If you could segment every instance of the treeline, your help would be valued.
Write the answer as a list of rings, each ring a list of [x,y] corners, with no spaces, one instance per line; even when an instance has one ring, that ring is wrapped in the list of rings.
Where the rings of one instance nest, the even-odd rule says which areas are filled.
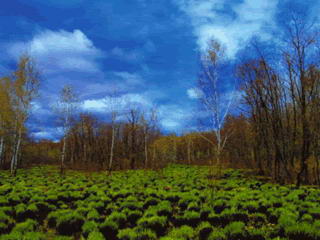
[[[123,116],[124,120],[114,123],[100,120],[92,114],[86,113],[82,113],[75,117],[65,139],[66,143],[66,148],[64,164],[64,168],[88,169],[101,170],[116,170],[148,168],[157,169],[165,166],[169,163],[202,164],[208,164],[209,160],[213,158],[213,151],[212,144],[208,142],[197,133],[192,133],[182,136],[178,136],[174,134],[165,136],[160,130],[158,124],[152,121],[147,121],[146,113],[136,108],[130,110]],[[39,141],[29,141],[25,143],[23,152],[24,156],[25,165],[43,163],[60,164],[63,145],[63,141],[56,143],[47,140]],[[213,133],[205,133],[209,137]]]
[[[66,137],[66,145],[65,168],[104,170],[114,170],[137,169],[145,168],[158,169],[172,163],[203,165],[207,165],[211,163],[215,156],[215,142],[208,141],[208,139],[214,139],[214,132],[191,132],[178,137],[176,134],[164,135],[160,130],[158,124],[146,121],[146,113],[136,108],[127,112],[123,118],[126,120],[118,121],[114,127],[111,121],[103,121],[91,114],[87,113],[81,113],[78,117],[73,120],[72,125]],[[226,118],[226,123],[222,132],[229,131],[232,127],[234,136],[227,144],[223,157],[223,165],[231,167],[244,167],[249,168],[253,166],[252,155],[247,153],[246,150],[251,143],[252,139],[244,141],[244,137],[248,137],[244,131],[244,124],[248,124],[247,128],[249,131],[249,122],[242,116],[230,116]],[[25,165],[43,163],[60,164],[61,153],[63,142],[54,143],[48,140],[38,141],[32,141],[29,139],[25,144],[23,150]]]

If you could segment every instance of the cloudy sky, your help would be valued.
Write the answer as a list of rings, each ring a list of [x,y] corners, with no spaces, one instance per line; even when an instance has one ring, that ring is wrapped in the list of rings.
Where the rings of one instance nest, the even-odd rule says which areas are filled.
[[[55,122],[55,116],[51,108],[57,100],[57,96],[64,84],[72,84],[82,101],[81,109],[102,117],[106,110],[106,98],[115,87],[120,93],[120,97],[137,103],[146,108],[157,106],[162,129],[168,132],[172,131],[181,132],[187,131],[193,127],[197,93],[195,87],[198,71],[198,54],[205,49],[208,39],[215,37],[225,45],[228,58],[232,62],[253,37],[257,36],[261,39],[267,41],[281,31],[281,21],[286,20],[290,6],[305,11],[310,15],[316,15],[320,9],[318,0],[293,1],[279,0],[107,0],[9,0],[1,2],[0,15],[0,74],[5,74],[14,68],[14,64],[22,53],[27,52],[34,57],[42,74],[41,91],[41,98],[34,103],[34,115],[29,122],[35,137],[42,138],[56,138],[58,134]],[[227,77],[224,81],[229,81]]]

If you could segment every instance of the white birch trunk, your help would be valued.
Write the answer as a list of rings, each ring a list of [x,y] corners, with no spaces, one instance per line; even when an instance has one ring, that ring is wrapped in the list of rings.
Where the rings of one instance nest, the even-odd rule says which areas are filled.
[[[14,170],[14,173],[16,173],[18,165],[18,159],[20,148],[22,137],[22,129],[20,128],[19,130],[18,139],[15,152]]]
[[[15,161],[16,152],[15,152],[17,148],[16,145],[17,147],[17,120],[16,118],[15,125],[15,130],[13,138],[14,140],[13,148],[13,152],[11,160],[10,169],[11,175],[14,175],[14,171]]]
[[[63,145],[61,157],[61,161],[60,174],[63,174],[64,166],[65,157],[66,147],[66,136],[64,136],[63,141]]]

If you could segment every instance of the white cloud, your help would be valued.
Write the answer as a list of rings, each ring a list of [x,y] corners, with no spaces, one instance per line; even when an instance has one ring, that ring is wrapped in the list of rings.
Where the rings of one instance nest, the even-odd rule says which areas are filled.
[[[113,72],[114,75],[125,81],[126,84],[133,85],[138,85],[142,83],[143,81],[143,80],[140,75],[136,73],[122,72]]]
[[[135,50],[130,50],[132,51],[127,50],[117,47],[116,47],[111,50],[111,55],[115,57],[120,59],[121,60],[129,61],[130,62],[137,61],[143,57],[141,53],[139,51]]]
[[[97,99],[89,99],[84,101],[82,105],[82,109],[86,111],[99,112],[110,112],[114,110],[115,109],[120,112],[124,111],[132,105],[138,105],[142,107],[143,108],[151,107],[152,105],[151,101],[145,96],[141,94],[136,94],[132,93],[134,94],[125,94],[121,96],[116,97],[112,97],[108,96],[103,98]]]
[[[241,3],[231,6],[236,16],[233,19],[231,15],[222,14],[220,10],[228,3],[226,0],[175,0],[181,10],[189,16],[194,30],[194,34],[197,38],[197,43],[200,50],[205,50],[209,39],[213,37],[217,39],[227,47],[226,52],[228,57],[233,58],[238,51],[242,47],[257,33],[261,36],[266,38],[270,37],[264,29],[267,26],[272,27],[274,23],[274,17],[276,10],[278,0],[272,0],[268,1],[262,0],[245,0]]]
[[[197,88],[191,88],[187,90],[187,94],[190,99],[196,99],[200,98],[200,97],[202,94],[201,90]]]
[[[53,138],[53,133],[51,132],[43,131],[39,131],[41,132],[37,132],[33,133],[33,136],[37,139],[49,139]]]
[[[34,36],[32,40],[28,42],[18,42],[11,45],[8,50],[9,54],[14,58],[18,58],[21,54],[26,52],[32,55],[36,59],[42,70],[48,73],[52,72],[65,71],[95,72],[99,71],[96,61],[97,58],[102,56],[102,52],[94,46],[91,40],[80,30],[75,30],[72,32],[62,30],[58,31],[46,30]]]
[[[160,123],[164,129],[171,131],[181,131],[185,126],[186,128],[185,123],[189,120],[192,115],[192,112],[188,109],[184,107],[178,105],[172,104],[168,104],[170,105],[161,105],[158,110],[159,114]]]

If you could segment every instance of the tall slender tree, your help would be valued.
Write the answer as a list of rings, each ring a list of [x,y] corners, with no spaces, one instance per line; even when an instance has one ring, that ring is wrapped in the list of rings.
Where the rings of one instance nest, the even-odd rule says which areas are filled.
[[[63,133],[63,140],[62,138],[63,143],[61,153],[60,172],[61,176],[64,173],[67,144],[67,136],[71,128],[72,124],[72,118],[74,115],[77,109],[79,102],[78,98],[73,89],[71,85],[65,85],[62,89],[60,93],[60,97],[57,109],[59,115],[59,119],[62,125]]]
[[[12,104],[14,116],[14,132],[13,153],[11,163],[11,174],[15,176],[18,165],[18,158],[20,151],[21,144],[23,131],[25,126],[25,123],[29,117],[31,112],[32,102],[38,95],[38,91],[40,82],[40,76],[39,72],[36,68],[35,62],[29,55],[24,55],[20,57],[17,69],[12,76],[12,89],[11,94]]]
[[[198,79],[199,99],[209,117],[208,118],[209,122],[203,123],[207,126],[214,132],[215,139],[208,139],[205,135],[201,134],[207,140],[212,143],[215,149],[215,155],[216,165],[218,166],[219,170],[218,174],[220,174],[221,164],[221,155],[227,140],[230,134],[226,133],[223,134],[222,130],[224,121],[227,115],[230,111],[235,98],[235,87],[227,93],[223,92],[223,87],[220,73],[224,63],[226,61],[225,50],[217,40],[212,39],[209,43],[206,51],[201,56],[201,73]]]

